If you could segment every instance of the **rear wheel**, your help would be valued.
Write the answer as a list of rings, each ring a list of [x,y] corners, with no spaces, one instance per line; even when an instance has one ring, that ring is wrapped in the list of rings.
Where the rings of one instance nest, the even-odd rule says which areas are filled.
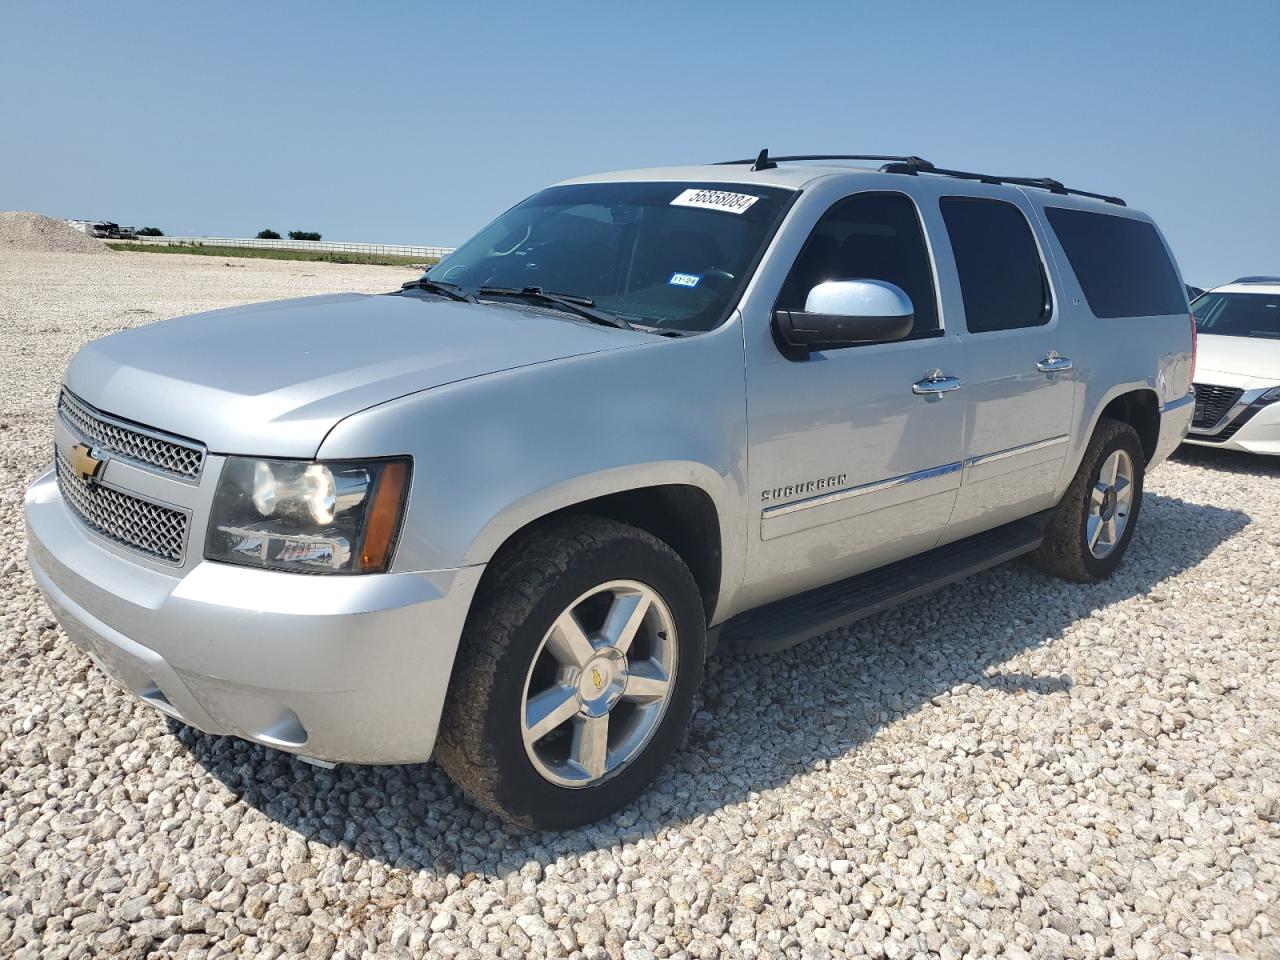
[[[1028,557],[1033,564],[1047,572],[1082,582],[1094,582],[1107,578],[1118,567],[1133,536],[1142,502],[1145,460],[1140,440],[1133,427],[1120,421],[1102,419],[1096,428],[1076,475],[1051,518],[1043,544]]]
[[[437,754],[447,773],[483,805],[508,820],[536,828],[563,829],[600,819],[633,799],[655,777],[687,725],[701,673],[705,646],[705,619],[700,594],[689,570],[671,548],[642,530],[601,518],[577,517],[548,524],[524,536],[494,559],[467,623],[441,725]]]

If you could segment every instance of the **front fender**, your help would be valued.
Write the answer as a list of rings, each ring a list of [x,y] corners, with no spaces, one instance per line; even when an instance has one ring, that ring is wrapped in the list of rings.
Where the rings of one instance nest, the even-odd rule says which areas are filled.
[[[707,493],[721,518],[721,603],[730,602],[741,580],[746,532],[745,391],[741,332],[732,320],[714,332],[681,339],[656,338],[631,346],[492,374],[423,391],[366,409],[339,422],[320,447],[319,457],[338,459],[410,454],[415,462],[404,527],[393,566],[395,571],[444,569],[485,563],[511,534],[542,516],[594,497],[661,484],[689,484]],[[570,322],[530,317],[530,323]]]
[[[617,466],[586,475],[576,476],[532,492],[508,506],[490,520],[474,539],[465,560],[466,565],[486,563],[511,535],[536,520],[555,512],[602,496],[661,485],[684,485],[698,488],[710,497],[715,506],[720,525],[721,543],[734,535],[733,524],[725,521],[731,516],[736,493],[729,489],[723,476],[706,464],[692,461],[661,461]]]

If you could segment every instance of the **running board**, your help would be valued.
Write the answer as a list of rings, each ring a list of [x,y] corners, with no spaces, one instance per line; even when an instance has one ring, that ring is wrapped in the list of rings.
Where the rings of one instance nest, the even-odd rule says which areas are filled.
[[[1042,542],[1045,527],[1052,511],[1041,513],[804,593],[738,614],[724,624],[719,640],[721,647],[732,646],[752,653],[781,650],[906,602],[1034,550]]]

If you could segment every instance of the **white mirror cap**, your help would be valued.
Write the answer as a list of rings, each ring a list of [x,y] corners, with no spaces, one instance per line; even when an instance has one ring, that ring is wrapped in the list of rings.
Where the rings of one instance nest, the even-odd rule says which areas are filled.
[[[886,281],[869,279],[828,280],[812,288],[806,300],[805,312],[810,313],[845,316],[886,317],[912,316],[915,310],[908,295],[899,287]]]

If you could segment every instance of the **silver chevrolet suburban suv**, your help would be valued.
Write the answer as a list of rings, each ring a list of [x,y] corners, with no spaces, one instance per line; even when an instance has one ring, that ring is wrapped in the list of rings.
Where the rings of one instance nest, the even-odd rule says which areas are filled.
[[[1065,188],[1058,181],[945,171],[915,157],[767,157],[747,161],[613,173],[563,182],[518,203],[418,280],[388,295],[331,295],[219,310],[111,335],[78,351],[57,400],[52,468],[29,487],[26,504],[31,570],[66,633],[124,688],[179,721],[325,762],[414,763],[433,757],[478,802],[511,822],[563,829],[609,814],[644,790],[682,739],[711,649],[778,650],[1019,555],[1063,577],[1095,582],[1119,565],[1139,519],[1144,475],[1184,439],[1193,410],[1194,329],[1179,272],[1155,224],[1117,199]]]

